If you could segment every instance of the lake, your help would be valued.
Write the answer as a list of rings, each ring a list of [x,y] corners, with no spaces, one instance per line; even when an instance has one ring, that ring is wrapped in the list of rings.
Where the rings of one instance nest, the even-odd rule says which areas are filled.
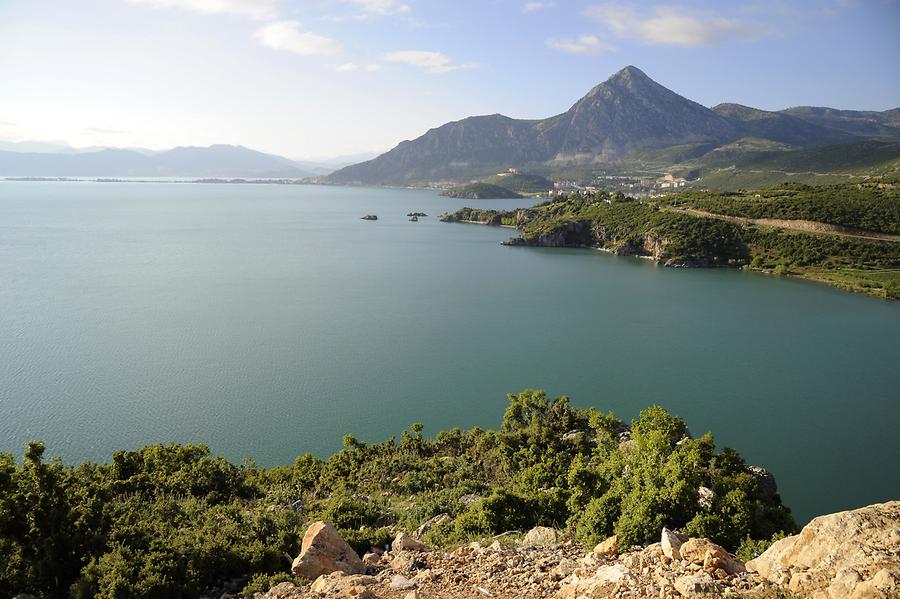
[[[598,251],[499,246],[514,230],[438,222],[436,216],[466,204],[511,209],[523,200],[479,201],[447,199],[428,191],[304,186],[152,183],[0,182],[0,450],[21,454],[26,439],[44,439],[50,452],[73,464],[84,459],[108,460],[112,451],[157,442],[202,442],[231,460],[251,458],[264,465],[288,463],[307,450],[324,456],[339,448],[346,432],[368,442],[381,441],[420,420],[427,435],[451,427],[498,427],[508,392],[537,387],[630,419],[655,402],[686,419],[694,435],[712,430],[720,447],[728,445],[775,474],[784,499],[801,523],[814,515],[900,497],[900,305],[810,283],[736,271],[665,269],[639,259],[615,257]],[[414,210],[430,215],[413,224],[405,215]],[[371,211],[379,221],[359,220]]]

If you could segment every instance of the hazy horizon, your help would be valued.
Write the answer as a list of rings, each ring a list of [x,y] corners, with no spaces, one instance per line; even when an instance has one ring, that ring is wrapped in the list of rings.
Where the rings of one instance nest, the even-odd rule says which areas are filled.
[[[587,91],[626,65],[633,64],[664,86],[705,106],[733,102],[770,110],[806,105],[863,110],[884,110],[900,106],[900,81],[891,76],[900,60],[900,40],[893,34],[900,23],[900,2],[886,0],[815,2],[761,2],[735,7],[707,1],[641,6],[627,3],[496,0],[492,2],[427,3],[419,0],[319,0],[303,3],[281,0],[86,0],[79,2],[11,0],[0,5],[0,66],[11,84],[0,99],[0,142],[56,140],[76,148],[97,146],[162,150],[178,146],[238,145],[299,160],[324,160],[351,155],[379,153],[443,123],[473,115],[498,113],[517,118],[544,118],[562,112]]]

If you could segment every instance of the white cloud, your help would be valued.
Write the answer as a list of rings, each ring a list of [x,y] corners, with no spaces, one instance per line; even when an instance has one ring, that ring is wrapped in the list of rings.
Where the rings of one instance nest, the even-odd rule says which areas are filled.
[[[388,53],[384,57],[386,61],[406,64],[426,69],[429,73],[439,74],[457,70],[474,68],[477,64],[471,63],[455,64],[450,58],[438,52],[424,51],[397,51]]]
[[[385,15],[407,13],[411,11],[411,7],[399,0],[347,0],[357,6],[366,13]]]
[[[732,40],[746,41],[754,39],[768,32],[766,27],[758,23],[738,20],[705,13],[691,12],[679,7],[669,6],[656,6],[649,14],[639,14],[633,7],[614,4],[605,4],[591,7],[586,11],[587,15],[603,24],[618,37],[634,39],[646,44],[652,44],[690,47],[717,46]]]
[[[262,45],[275,50],[284,50],[303,55],[333,55],[339,53],[343,47],[338,41],[332,38],[309,32],[301,31],[303,25],[297,21],[276,21],[256,31],[254,36]]]
[[[207,15],[222,14],[231,14],[263,20],[277,17],[276,0],[128,0],[132,3],[151,6],[157,8],[176,8]]]
[[[523,7],[523,12],[527,13],[555,6],[555,2],[551,1],[550,2],[532,1],[528,1]]]
[[[547,45],[554,49],[573,54],[592,55],[597,55],[617,50],[615,46],[601,39],[594,35],[583,35],[573,38],[552,38],[547,40]]]
[[[381,65],[375,63],[371,63],[363,65],[351,62],[347,62],[336,66],[334,70],[341,72],[354,72],[362,70],[368,72],[374,72],[381,69]]]

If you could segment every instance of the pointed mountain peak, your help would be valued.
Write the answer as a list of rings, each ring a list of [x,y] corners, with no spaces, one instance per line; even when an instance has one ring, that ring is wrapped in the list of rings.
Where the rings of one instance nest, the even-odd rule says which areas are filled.
[[[608,82],[617,81],[640,80],[650,80],[650,78],[640,69],[632,65],[628,65],[609,78]]]

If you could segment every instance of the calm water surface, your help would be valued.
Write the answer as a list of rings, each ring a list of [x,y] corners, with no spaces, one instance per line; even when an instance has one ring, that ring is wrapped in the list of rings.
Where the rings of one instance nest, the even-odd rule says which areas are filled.
[[[108,459],[112,451],[157,442],[203,442],[232,460],[250,457],[265,465],[287,463],[305,450],[325,455],[338,448],[343,433],[378,442],[420,420],[431,433],[450,427],[497,427],[509,392],[535,386],[632,419],[641,408],[657,402],[687,420],[695,435],[711,429],[717,440],[776,473],[784,500],[800,518],[900,496],[900,305],[807,283],[723,270],[673,270],[593,251],[501,247],[511,230],[437,222],[435,215],[463,204],[425,191],[266,185],[39,183],[0,182],[0,449],[20,454],[26,440],[39,437],[68,462]],[[432,215],[415,224],[406,220],[410,210]],[[509,208],[522,201],[492,201],[489,206]],[[368,211],[380,215],[377,223],[358,220]]]

